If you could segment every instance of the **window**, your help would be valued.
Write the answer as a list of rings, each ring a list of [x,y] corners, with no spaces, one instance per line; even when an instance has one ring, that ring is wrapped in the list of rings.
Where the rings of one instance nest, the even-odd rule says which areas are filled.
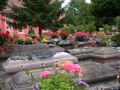
[[[18,27],[18,32],[23,32],[23,28],[21,26],[19,29]]]
[[[9,22],[12,20],[10,18],[6,17],[6,27],[7,31],[11,32],[12,28],[9,24]]]
[[[24,31],[23,27],[19,27],[18,30],[18,34],[24,34]]]

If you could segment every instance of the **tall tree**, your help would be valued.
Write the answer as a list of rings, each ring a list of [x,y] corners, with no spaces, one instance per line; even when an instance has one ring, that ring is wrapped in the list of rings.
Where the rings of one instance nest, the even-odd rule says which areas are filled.
[[[67,22],[65,23],[76,25],[74,26],[85,24],[91,23],[89,22],[94,21],[94,18],[91,14],[89,10],[89,4],[86,3],[85,0],[71,0],[71,1],[67,7],[66,8],[66,20]]]
[[[90,9],[93,15],[95,15],[97,17],[115,17],[120,15],[120,0],[90,0],[92,1],[91,5],[91,9]]]
[[[92,14],[96,17],[96,23],[99,22],[99,23],[102,22],[102,24],[113,24],[114,22],[114,17],[119,16],[120,14],[120,0],[91,0],[92,2],[90,6],[90,10]]]
[[[41,37],[41,29],[44,29],[53,28],[57,26],[58,28],[60,25],[61,19],[60,21],[59,17],[64,11],[62,7],[61,9],[61,5],[63,1],[61,0],[22,0],[22,3],[23,7],[18,7],[14,5],[11,7],[13,12],[13,13],[8,15],[8,17],[12,18],[15,21],[13,22],[9,22],[10,24],[11,25],[16,28],[23,27],[28,26],[26,25],[34,26],[38,26],[39,28],[39,34]]]
[[[7,1],[9,0],[0,0],[0,11],[4,9],[7,4]]]

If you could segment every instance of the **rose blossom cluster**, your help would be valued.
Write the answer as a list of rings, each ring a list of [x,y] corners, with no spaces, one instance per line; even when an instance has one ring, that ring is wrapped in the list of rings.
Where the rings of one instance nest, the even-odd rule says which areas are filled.
[[[80,65],[71,63],[72,64],[64,64],[63,68],[68,71],[70,71],[76,73],[81,73],[82,71]]]
[[[42,72],[41,71],[40,76],[41,78],[45,78],[49,77],[51,73],[49,73],[51,72],[46,70]]]
[[[71,63],[66,63],[68,64],[64,64],[63,67],[65,70],[75,73],[81,73],[82,71],[80,65]],[[50,76],[51,72],[46,70],[40,73],[40,77],[45,78]]]

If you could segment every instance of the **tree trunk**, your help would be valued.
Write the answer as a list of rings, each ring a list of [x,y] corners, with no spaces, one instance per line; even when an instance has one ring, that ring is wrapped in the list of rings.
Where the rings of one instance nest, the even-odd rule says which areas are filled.
[[[40,27],[39,28],[39,38],[42,38],[42,31]]]

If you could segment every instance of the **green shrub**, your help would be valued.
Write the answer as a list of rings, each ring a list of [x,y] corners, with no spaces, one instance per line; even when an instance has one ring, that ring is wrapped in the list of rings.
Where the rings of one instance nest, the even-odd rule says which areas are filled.
[[[115,42],[120,42],[120,33],[113,35],[111,38],[112,41]]]
[[[35,34],[29,34],[29,36],[33,39],[37,38],[37,35]]]
[[[115,21],[118,31],[120,31],[120,16],[117,16],[115,19]]]
[[[106,32],[111,31],[112,27],[113,26],[108,25],[104,25],[103,28],[104,32]]]
[[[95,27],[94,23],[90,22],[92,23],[90,23],[86,25],[85,26],[86,30],[84,31],[88,32],[92,33],[92,32],[96,31],[96,27]]]
[[[15,39],[14,44],[18,44],[23,45],[24,43],[25,42],[21,39],[20,38],[19,36],[15,35],[14,36]]]
[[[27,39],[26,41],[25,39],[25,43],[26,45],[33,44],[32,40]]]
[[[92,32],[96,31],[96,27],[95,27],[94,23],[90,22],[92,23],[81,25],[80,25],[77,27],[78,31],[87,32],[93,33]]]
[[[58,72],[56,73],[51,75],[50,78],[40,80],[39,83],[39,87],[40,85],[41,90],[84,90],[86,89],[81,86],[75,85],[74,82],[75,82],[74,79],[67,76],[64,76],[66,75]]]
[[[21,39],[19,39],[15,41],[15,44],[19,44],[23,45],[24,43],[25,42]]]
[[[66,24],[68,25],[65,24],[63,28],[66,32],[72,33],[76,32],[76,27],[75,26],[71,24]]]
[[[102,31],[101,31],[97,33],[97,35],[100,39],[100,45],[102,46],[106,46],[108,38],[106,34]]]

